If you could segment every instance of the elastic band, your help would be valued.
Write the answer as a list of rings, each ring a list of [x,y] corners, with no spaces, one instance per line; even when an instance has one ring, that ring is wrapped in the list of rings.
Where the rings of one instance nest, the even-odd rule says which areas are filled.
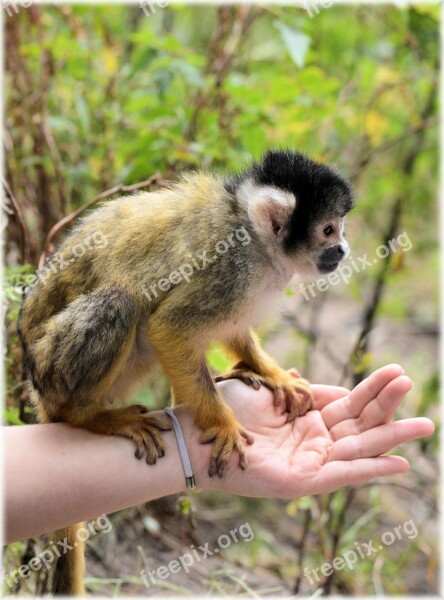
[[[195,489],[195,481],[186,445],[181,426],[172,408],[164,408],[164,411],[171,419],[177,442],[185,476],[186,480],[187,489]]]

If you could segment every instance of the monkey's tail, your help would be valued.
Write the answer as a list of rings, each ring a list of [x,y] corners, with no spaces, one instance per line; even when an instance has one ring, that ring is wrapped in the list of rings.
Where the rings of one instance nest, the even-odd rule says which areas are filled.
[[[48,589],[55,596],[74,596],[85,595],[84,583],[83,583],[85,563],[84,554],[84,542],[78,538],[77,532],[83,527],[83,523],[79,523],[65,528],[61,529],[49,534],[49,541],[45,550],[52,553],[55,559],[51,564]]]
[[[85,595],[84,583],[85,557],[84,541],[78,535],[78,531],[83,528],[84,523],[78,523],[50,533],[44,551],[50,562],[50,569],[47,589],[55,596],[78,596]],[[39,394],[36,389],[31,389],[30,398],[36,409],[39,423],[50,423],[51,419],[44,407]]]

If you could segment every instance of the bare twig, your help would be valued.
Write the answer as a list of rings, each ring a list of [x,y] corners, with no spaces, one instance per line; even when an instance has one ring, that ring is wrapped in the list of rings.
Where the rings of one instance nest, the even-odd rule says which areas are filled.
[[[348,510],[355,496],[356,489],[352,487],[348,489],[346,498],[343,506],[339,514],[336,526],[332,533],[332,541],[331,558],[330,563],[336,557],[340,540],[341,538],[342,530]],[[322,587],[324,596],[330,595],[335,571],[327,577]]]
[[[20,246],[22,263],[27,263],[29,255],[29,232],[26,224],[19,204],[13,193],[11,188],[5,179],[2,178],[2,183],[7,193],[10,200],[13,211],[14,216],[20,232]]]
[[[384,261],[373,287],[370,299],[363,312],[362,323],[362,328],[348,361],[344,366],[341,382],[343,382],[354,365],[361,365],[362,357],[368,352],[370,332],[373,328],[376,313],[381,301],[388,271],[391,261]],[[420,154],[425,142],[425,135],[427,128],[435,121],[432,117],[435,107],[437,91],[437,82],[436,77],[432,82],[427,99],[421,114],[421,126],[416,133],[415,142],[411,147],[404,160],[402,170],[404,174],[408,176],[412,173],[416,159]],[[387,245],[389,240],[393,238],[400,224],[405,200],[403,196],[399,196],[395,201],[392,208],[392,215],[386,232],[383,239],[383,245]],[[356,385],[366,377],[366,371],[360,367],[359,369],[353,368],[353,385]]]
[[[184,135],[186,141],[193,141],[196,136],[198,122],[202,109],[211,103],[212,99],[216,98],[220,93],[223,83],[244,38],[253,21],[251,13],[252,9],[250,5],[242,5],[235,7],[225,5],[218,8],[219,21],[209,44],[209,57],[204,71],[205,75],[214,74],[214,81],[211,86],[198,92],[193,102],[193,110]]]
[[[438,117],[430,117],[423,120],[418,124],[407,129],[399,135],[387,140],[366,153],[354,166],[352,171],[349,176],[351,180],[356,178],[364,167],[368,165],[371,160],[376,156],[392,148],[408,138],[419,134],[422,138],[425,130],[438,124]]]
[[[146,180],[132,185],[126,185],[120,184],[97,195],[92,200],[66,216],[59,221],[52,227],[47,236],[44,245],[39,261],[38,267],[40,270],[43,266],[47,256],[48,256],[51,242],[58,232],[68,225],[89,208],[101,200],[105,199],[117,193],[124,192],[129,192],[141,189],[156,184],[162,185],[167,183],[162,178],[161,173],[156,173]]]
[[[302,534],[298,543],[296,547],[297,551],[297,561],[298,573],[295,584],[294,589],[294,594],[296,595],[299,593],[302,580],[302,567],[306,549],[306,541],[310,528],[310,524],[312,519],[311,515],[311,511],[309,508],[304,511],[303,529]]]
[[[343,383],[352,367],[357,364],[360,365],[362,357],[368,352],[369,340],[370,333],[373,328],[374,321],[376,313],[382,298],[386,277],[390,267],[390,260],[384,260],[374,283],[370,299],[363,312],[362,323],[362,328],[360,333],[351,353],[349,360],[344,367],[341,383]],[[394,238],[400,222],[402,206],[402,199],[398,198],[395,202],[392,209],[392,215],[386,232],[383,238],[383,245],[387,246],[389,241]],[[365,370],[353,368],[353,387],[365,378]]]

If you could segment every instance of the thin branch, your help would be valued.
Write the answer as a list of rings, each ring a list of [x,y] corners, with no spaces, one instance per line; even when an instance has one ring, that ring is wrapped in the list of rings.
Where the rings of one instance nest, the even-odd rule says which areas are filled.
[[[218,12],[219,18],[218,25],[209,43],[209,57],[204,71],[204,75],[215,74],[213,85],[205,90],[199,90],[193,102],[193,110],[183,137],[188,141],[193,141],[196,136],[198,122],[202,109],[209,104],[212,98],[218,96],[228,72],[243,40],[254,19],[251,14],[252,7],[248,5],[241,5],[234,8],[234,14],[232,24],[229,17],[234,7],[224,5],[220,7]]]
[[[351,354],[343,369],[341,379],[342,383],[353,366],[360,363],[362,358],[368,351],[370,334],[373,328],[376,313],[382,298],[387,274],[391,263],[387,259],[383,264],[373,286],[370,300],[364,310],[362,320],[362,328]],[[415,143],[411,147],[403,162],[402,172],[409,177],[413,171],[416,158],[420,155],[426,139],[425,135],[427,127],[423,126],[416,133]],[[393,205],[391,219],[383,239],[383,245],[387,246],[389,242],[395,235],[401,220],[405,200],[404,196],[398,196]],[[427,99],[421,113],[421,124],[434,122],[432,116],[435,107],[437,92],[437,78],[432,81]],[[366,371],[360,368],[359,373],[354,367],[353,372],[353,386],[359,383],[366,377]]]
[[[362,323],[362,329],[353,348],[342,374],[341,383],[345,380],[351,368],[360,363],[362,358],[368,351],[370,333],[373,328],[376,312],[381,302],[387,274],[390,267],[390,260],[384,260],[374,283],[370,299],[363,312]],[[401,217],[402,199],[399,197],[395,202],[392,209],[392,215],[385,235],[383,236],[382,245],[387,247],[389,242],[395,235],[399,225]],[[357,371],[353,367],[353,388],[365,378],[365,372],[362,370]]]
[[[332,534],[331,563],[335,557],[336,557],[341,537],[341,533],[348,510],[354,498],[356,491],[354,487],[348,489],[346,498],[343,506],[339,514],[337,524]],[[330,595],[335,571],[333,571],[332,574],[327,577],[322,588],[324,597]]]
[[[297,558],[298,575],[297,576],[294,588],[294,595],[298,594],[300,590],[302,579],[302,567],[306,549],[306,542],[310,528],[310,524],[312,519],[311,515],[311,511],[308,507],[304,512],[303,531],[300,539],[296,547],[298,555]]]
[[[389,139],[382,143],[365,154],[355,165],[350,175],[350,179],[353,179],[360,173],[361,169],[368,165],[371,160],[377,155],[387,151],[408,138],[419,134],[422,136],[424,131],[429,128],[437,125],[439,121],[437,117],[430,117],[423,120],[419,124],[407,129],[397,136]]]
[[[29,232],[26,224],[19,204],[13,193],[11,188],[5,179],[2,176],[2,183],[9,197],[13,211],[13,214],[17,223],[20,233],[20,246],[22,263],[24,264],[28,262],[29,250]]]
[[[92,200],[66,216],[59,221],[52,227],[47,236],[44,245],[39,261],[38,269],[41,269],[49,253],[50,246],[51,242],[57,233],[78,217],[89,208],[98,202],[120,192],[129,192],[148,187],[154,184],[163,185],[167,183],[162,177],[160,173],[156,173],[146,180],[132,185],[126,185],[120,184],[97,195]]]

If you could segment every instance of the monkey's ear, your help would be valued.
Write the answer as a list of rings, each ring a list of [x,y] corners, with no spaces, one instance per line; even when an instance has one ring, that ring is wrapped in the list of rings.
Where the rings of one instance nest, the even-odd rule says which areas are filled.
[[[275,237],[282,237],[285,231],[286,226],[296,206],[296,198],[292,193],[270,186],[263,186],[256,184],[251,180],[247,180],[238,187],[237,196],[241,202],[247,208],[250,219],[258,232]]]

